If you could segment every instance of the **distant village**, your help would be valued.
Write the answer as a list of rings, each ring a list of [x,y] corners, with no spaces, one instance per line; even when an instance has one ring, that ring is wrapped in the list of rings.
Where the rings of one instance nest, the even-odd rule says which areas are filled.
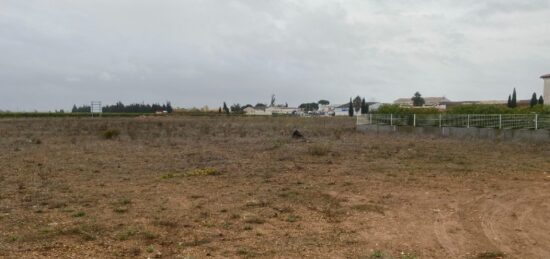
[[[499,105],[511,107],[525,107],[539,104],[543,105],[545,99],[550,101],[550,73],[539,77],[544,80],[543,94],[538,96],[534,92],[531,99],[521,100],[516,100],[516,89],[508,96],[508,100],[453,101],[444,96],[440,97],[422,97],[420,93],[415,93],[412,97],[396,99],[393,103],[365,102],[365,99],[358,96],[348,102],[341,104],[332,104],[327,100],[321,100],[316,103],[306,103],[302,104],[298,107],[290,107],[286,104],[275,104],[275,96],[272,94],[271,105],[265,105],[260,103],[254,106],[248,105],[242,107],[238,106],[238,111],[251,116],[285,115],[306,116],[348,116],[352,115],[356,116],[370,112],[375,112],[383,105],[395,105],[400,107],[413,108],[434,108],[440,110],[445,110],[454,106],[467,105]],[[224,103],[224,110],[229,110]],[[353,112],[349,111],[353,108]]]
[[[364,98],[358,96],[349,99],[349,102],[339,103],[334,104],[327,100],[320,100],[316,102],[303,103],[296,107],[290,107],[287,103],[277,105],[275,95],[272,95],[269,104],[259,103],[255,105],[248,104],[243,106],[237,103],[230,106],[225,103],[215,111],[205,106],[199,109],[195,108],[188,109],[182,108],[172,108],[170,101],[163,104],[150,104],[140,103],[125,105],[120,101],[113,105],[100,106],[96,112],[117,113],[152,113],[163,114],[175,112],[203,112],[214,113],[212,112],[224,113],[243,114],[253,116],[272,116],[281,115],[304,116],[357,116],[364,114],[376,112],[383,106],[392,106],[401,108],[420,109],[430,109],[444,111],[450,108],[466,105],[486,105],[499,106],[511,108],[533,107],[536,105],[550,105],[543,100],[550,100],[550,74],[539,77],[544,80],[543,89],[543,94],[539,95],[533,92],[531,99],[517,100],[516,88],[511,92],[507,100],[477,100],[455,101],[451,100],[444,96],[438,97],[423,97],[418,91],[410,97],[398,98],[391,103],[371,102],[366,102]],[[72,109],[72,113],[87,113],[94,112],[91,105],[83,105],[78,108],[75,104]],[[63,113],[63,109],[59,112]]]
[[[285,115],[308,116],[350,116],[350,103],[338,104],[330,104],[325,100],[321,100],[315,105],[310,104],[310,106],[314,106],[312,110],[305,107],[289,107],[286,105],[280,105],[266,106],[261,104],[256,106],[248,106],[241,110],[245,115]],[[392,103],[370,102],[366,102],[368,112],[375,112],[383,105],[396,105],[400,107],[415,108],[435,108],[439,110],[444,110],[450,107],[459,105],[476,104],[506,105],[508,101],[504,100],[470,101],[452,101],[445,97],[420,97],[425,101],[420,105],[414,105],[413,97],[405,98],[399,98]],[[353,115],[358,116],[365,113],[364,106],[356,104],[362,100],[357,97],[351,101],[351,106],[354,110]],[[517,105],[524,106],[528,106],[531,100],[520,100]]]

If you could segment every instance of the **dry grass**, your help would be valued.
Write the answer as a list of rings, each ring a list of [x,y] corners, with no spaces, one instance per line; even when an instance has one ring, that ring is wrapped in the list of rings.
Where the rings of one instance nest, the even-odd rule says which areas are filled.
[[[136,257],[191,258],[218,257],[417,258],[463,258],[501,255],[482,251],[501,251],[512,258],[550,258],[550,227],[546,219],[550,211],[547,192],[550,181],[550,149],[543,145],[533,145],[361,134],[354,131],[354,120],[349,118],[185,117],[163,117],[159,118],[91,119],[0,119],[0,162],[0,191],[0,257],[17,258],[115,258]],[[303,133],[306,140],[293,140],[290,135],[295,127]],[[103,133],[115,128],[119,133],[107,138]],[[537,244],[526,241],[536,238]]]

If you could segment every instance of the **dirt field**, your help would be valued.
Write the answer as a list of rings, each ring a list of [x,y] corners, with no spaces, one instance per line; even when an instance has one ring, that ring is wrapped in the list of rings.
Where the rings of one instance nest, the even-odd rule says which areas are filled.
[[[233,257],[296,258],[550,258],[550,147],[541,145],[362,134],[354,131],[354,120],[347,118],[250,118],[165,117],[161,118],[91,119],[36,119],[0,120],[0,258],[109,258],[136,257],[182,258]],[[289,136],[296,126],[305,136],[305,140],[294,140]]]

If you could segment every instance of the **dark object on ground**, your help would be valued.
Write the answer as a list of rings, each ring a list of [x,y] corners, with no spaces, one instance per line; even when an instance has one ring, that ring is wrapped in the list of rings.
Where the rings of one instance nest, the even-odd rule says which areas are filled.
[[[297,139],[302,139],[304,138],[303,134],[296,129],[295,129],[292,134],[292,138]]]

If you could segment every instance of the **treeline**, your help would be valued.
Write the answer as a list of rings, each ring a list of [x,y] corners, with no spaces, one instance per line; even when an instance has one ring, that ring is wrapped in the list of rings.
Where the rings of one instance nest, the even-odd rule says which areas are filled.
[[[112,105],[107,105],[102,107],[102,112],[107,113],[150,113],[163,112],[172,113],[173,109],[170,102],[161,105],[157,103],[153,104],[140,104],[136,103],[127,105],[125,105],[121,102],[117,102],[116,104]],[[92,108],[88,105],[76,106],[75,104],[72,109],[72,113],[90,113]]]
[[[511,93],[508,97],[507,106],[509,108],[514,108],[518,107],[516,90],[514,87],[512,94]],[[537,99],[537,94],[534,92],[529,102],[529,106],[532,108],[536,106],[537,105],[544,105],[544,99],[542,95],[538,98]]]
[[[89,117],[91,114],[81,113],[77,113],[55,112],[0,112],[0,118],[38,118],[61,117],[67,117],[71,118],[84,117]],[[142,115],[139,113],[107,113],[100,115],[103,117],[129,117]]]

